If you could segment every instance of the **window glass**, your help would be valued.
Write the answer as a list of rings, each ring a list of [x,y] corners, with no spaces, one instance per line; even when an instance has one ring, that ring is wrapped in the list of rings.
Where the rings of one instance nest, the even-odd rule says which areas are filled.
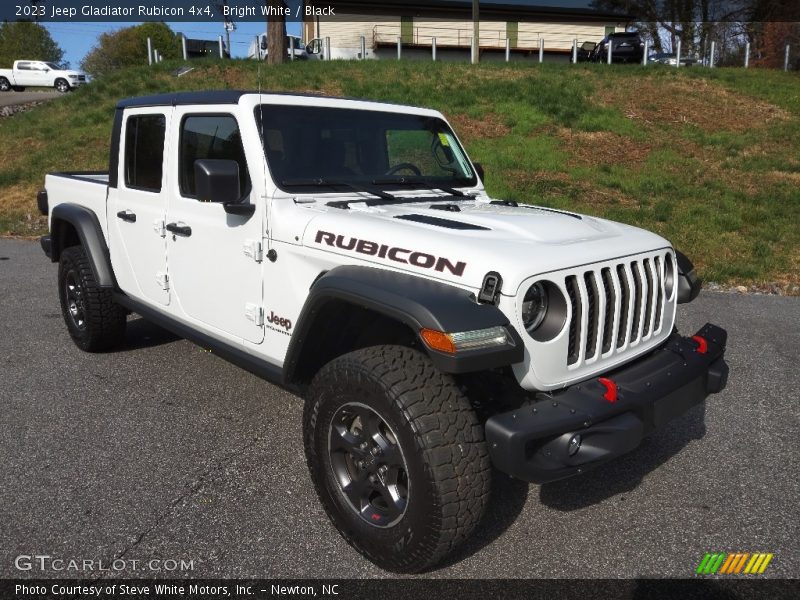
[[[160,193],[162,185],[164,144],[166,122],[164,116],[159,114],[139,115],[129,117],[127,121],[125,147],[125,182],[127,187]]]
[[[17,69],[20,70],[31,70],[31,68],[30,63],[26,62],[21,62],[17,64]]]
[[[417,177],[422,188],[428,185],[468,186],[475,184],[475,176],[463,150],[448,125],[439,118],[407,114],[309,106],[265,106],[256,108],[255,114],[261,126],[263,143],[270,171],[279,186],[294,188],[305,185],[294,180],[312,180],[322,178],[371,185],[375,179],[393,178],[406,180],[393,188],[391,183],[381,183],[391,189],[407,189],[411,179]]]
[[[196,187],[194,165],[196,160],[207,159],[235,160],[239,165],[240,181],[239,194],[241,198],[250,191],[250,179],[237,120],[231,115],[197,115],[186,117],[183,123],[180,142],[179,171],[180,191],[186,197],[196,197]]]

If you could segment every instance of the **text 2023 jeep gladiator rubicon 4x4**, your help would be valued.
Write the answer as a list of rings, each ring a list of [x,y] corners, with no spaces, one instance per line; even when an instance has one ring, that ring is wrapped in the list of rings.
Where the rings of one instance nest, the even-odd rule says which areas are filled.
[[[224,91],[127,99],[116,106],[108,172],[48,174],[38,205],[49,216],[50,234],[41,238],[44,251],[58,266],[58,291],[68,331],[80,349],[99,352],[123,341],[128,312],[135,312],[253,372],[305,396],[304,448],[313,483],[332,522],[350,544],[378,565],[397,572],[416,572],[434,565],[472,532],[488,503],[492,467],[525,481],[541,483],[576,475],[635,448],[645,435],[726,386],[725,331],[709,323],[690,339],[679,336],[674,327],[677,303],[693,300],[700,288],[691,263],[663,238],[637,228],[597,218],[490,198],[483,189],[481,167],[471,162],[443,115],[433,110],[346,99]]]

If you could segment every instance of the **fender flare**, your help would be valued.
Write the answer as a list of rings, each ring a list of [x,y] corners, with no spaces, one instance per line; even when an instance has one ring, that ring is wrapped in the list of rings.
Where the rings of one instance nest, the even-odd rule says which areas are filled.
[[[57,262],[66,242],[66,229],[63,224],[68,223],[74,228],[88,257],[96,282],[100,288],[109,289],[117,289],[116,281],[111,264],[110,254],[97,214],[85,207],[65,202],[54,207],[51,213],[51,261]]]
[[[502,325],[507,331],[508,344],[492,348],[461,351],[453,355],[430,349],[421,343],[438,369],[448,373],[465,373],[510,365],[522,361],[524,357],[523,341],[502,311],[493,304],[479,304],[471,292],[453,286],[412,275],[368,267],[347,265],[336,267],[320,276],[312,285],[288,348],[284,365],[284,378],[286,383],[295,383],[305,342],[314,344],[313,335],[316,320],[322,308],[330,301],[342,301],[377,313],[397,321],[411,329],[418,338],[422,327],[450,333],[485,329]]]

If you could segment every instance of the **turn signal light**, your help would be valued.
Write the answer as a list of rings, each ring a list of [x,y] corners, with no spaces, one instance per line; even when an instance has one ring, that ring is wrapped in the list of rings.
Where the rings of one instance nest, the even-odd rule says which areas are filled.
[[[509,339],[506,329],[500,326],[490,328],[463,332],[447,333],[425,328],[421,329],[420,336],[428,347],[435,350],[451,354],[461,351],[480,349],[502,346],[509,344],[513,345],[513,340]]]
[[[456,348],[450,336],[446,333],[434,330],[424,328],[419,332],[424,342],[432,349],[451,354],[456,353]]]

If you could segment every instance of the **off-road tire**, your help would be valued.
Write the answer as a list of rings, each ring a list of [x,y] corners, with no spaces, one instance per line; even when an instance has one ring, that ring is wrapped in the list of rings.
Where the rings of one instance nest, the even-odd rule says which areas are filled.
[[[351,352],[335,359],[323,367],[314,378],[307,392],[304,414],[304,443],[309,471],[319,497],[334,526],[353,547],[378,566],[393,572],[412,573],[423,571],[439,562],[471,534],[482,517],[490,494],[491,466],[482,426],[468,400],[451,377],[437,370],[428,357],[416,350],[398,346],[377,346]],[[407,466],[408,496],[405,511],[397,522],[388,527],[376,527],[358,514],[345,495],[334,473],[329,445],[330,426],[338,410],[353,403],[368,407],[382,418],[396,437]]]
[[[63,250],[60,255],[58,279],[59,295],[63,317],[70,335],[77,346],[86,352],[96,352],[108,350],[118,345],[124,340],[126,325],[126,310],[114,302],[110,290],[99,288],[84,249],[80,246],[71,246]],[[77,290],[70,293],[67,283]],[[75,313],[77,308],[81,318],[77,317]]]

